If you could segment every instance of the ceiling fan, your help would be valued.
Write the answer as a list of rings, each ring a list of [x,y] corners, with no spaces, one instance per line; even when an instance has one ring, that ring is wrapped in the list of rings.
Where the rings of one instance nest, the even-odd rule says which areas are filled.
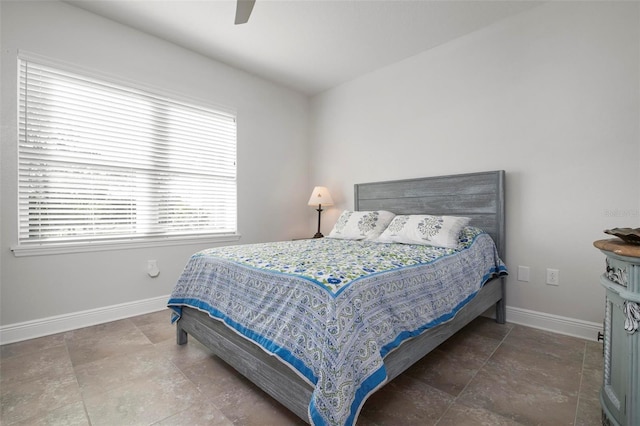
[[[247,23],[255,3],[255,0],[237,0],[237,4],[235,20],[235,25]]]

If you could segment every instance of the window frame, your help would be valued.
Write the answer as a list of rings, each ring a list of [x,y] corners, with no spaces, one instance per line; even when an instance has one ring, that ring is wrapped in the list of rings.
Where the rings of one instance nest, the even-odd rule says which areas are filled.
[[[173,102],[217,112],[233,116],[235,120],[237,133],[237,115],[236,110],[199,99],[192,98],[163,89],[159,89],[145,84],[118,78],[61,61],[54,60],[30,53],[18,52],[17,58],[16,139],[16,216],[17,243],[10,248],[16,257],[34,255],[89,252],[98,251],[200,244],[207,244],[236,241],[240,239],[241,235],[238,230],[238,167],[237,159],[238,143],[236,135],[235,144],[236,157],[235,166],[235,232],[213,233],[203,232],[199,234],[189,233],[182,235],[128,236],[124,235],[91,239],[79,239],[67,241],[40,241],[28,242],[20,241],[20,171],[19,167],[21,138],[20,132],[21,106],[20,82],[21,76],[20,68],[24,61],[34,63],[118,86],[128,88],[133,92],[137,91],[142,92],[154,97],[163,98]]]

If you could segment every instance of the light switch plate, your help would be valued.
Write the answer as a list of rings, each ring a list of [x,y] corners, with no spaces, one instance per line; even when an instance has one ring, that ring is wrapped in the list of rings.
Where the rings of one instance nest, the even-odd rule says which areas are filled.
[[[530,268],[527,266],[518,266],[518,270],[517,277],[518,281],[527,282],[531,281],[530,280]]]

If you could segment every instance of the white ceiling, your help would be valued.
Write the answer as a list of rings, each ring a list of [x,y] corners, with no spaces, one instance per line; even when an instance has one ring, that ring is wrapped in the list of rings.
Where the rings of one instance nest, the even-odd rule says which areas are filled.
[[[211,58],[310,95],[316,94],[367,73],[434,47],[540,4],[535,1],[514,1],[350,0],[257,0],[248,23],[234,26],[235,0],[67,0],[71,4],[140,30]]]

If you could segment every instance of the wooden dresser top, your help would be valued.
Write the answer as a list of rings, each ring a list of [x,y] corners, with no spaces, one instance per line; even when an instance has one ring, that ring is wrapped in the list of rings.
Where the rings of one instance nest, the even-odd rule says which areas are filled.
[[[621,256],[636,257],[640,257],[640,245],[626,243],[620,239],[614,238],[615,239],[598,240],[593,243],[595,247],[602,250],[611,252]]]

